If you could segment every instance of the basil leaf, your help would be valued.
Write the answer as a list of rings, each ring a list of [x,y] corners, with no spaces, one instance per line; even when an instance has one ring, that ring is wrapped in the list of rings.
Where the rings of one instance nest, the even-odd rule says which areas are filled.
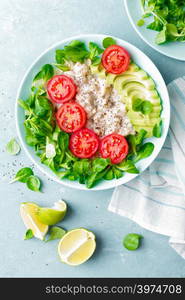
[[[34,237],[33,231],[30,229],[28,229],[25,234],[24,239],[25,240],[26,240],[30,239]]]
[[[87,175],[89,172],[91,163],[90,162],[88,159],[81,159],[81,160],[74,162],[73,168],[74,172],[78,174],[79,175]]]
[[[30,176],[29,176],[26,182],[27,187],[31,190],[36,192],[40,191],[40,189],[41,183],[39,178],[33,175],[32,175]]]
[[[75,63],[76,62],[82,62],[87,58],[89,57],[89,53],[86,48],[85,43],[78,41],[72,41],[70,44],[64,47],[65,54],[65,58],[67,61],[71,61]]]
[[[123,245],[126,249],[134,251],[133,250],[139,249],[138,248],[140,245],[140,239],[143,237],[140,235],[135,233],[131,233],[127,235],[126,235],[123,240]]]
[[[38,80],[44,79],[42,80],[46,81],[49,80],[54,74],[54,70],[52,65],[48,64],[45,64],[41,69],[35,76],[33,80],[33,83]]]
[[[64,151],[68,149],[69,141],[69,136],[66,132],[60,131],[59,135],[58,136],[58,143],[61,150]]]
[[[65,62],[65,51],[62,49],[57,49],[55,53],[55,59],[58,65],[59,64],[64,64]]]
[[[154,149],[154,144],[150,142],[146,143],[142,145],[137,153],[136,157],[134,159],[134,163],[135,163],[142,159],[149,157],[152,153]]]
[[[62,64],[54,64],[57,68],[65,72],[65,71],[69,71],[70,69],[70,67],[64,63]]]
[[[150,114],[152,112],[153,108],[153,106],[151,102],[146,100],[142,102],[141,108],[141,112],[145,115]]]
[[[122,177],[123,177],[123,172],[115,167],[113,167],[114,178],[118,179]]]
[[[138,174],[139,172],[139,171],[131,160],[125,160],[123,161],[119,164],[115,166],[118,169],[125,172],[129,173]]]
[[[42,117],[46,115],[49,110],[53,110],[52,109],[51,105],[48,99],[42,96],[38,96],[37,98],[36,96],[35,104],[35,108],[34,110],[36,115],[40,117]]]
[[[110,180],[114,179],[115,176],[114,175],[113,168],[110,168],[106,173],[104,177],[102,177],[106,180]]]
[[[100,64],[101,62],[101,58],[97,56],[95,56],[92,60],[92,65],[95,66]]]
[[[139,21],[138,19],[137,25],[140,27],[144,25],[145,23],[146,22],[142,19],[140,19]]]
[[[138,112],[142,110],[142,106],[143,100],[138,98],[136,99],[134,99],[132,105],[132,109],[133,111]]]
[[[102,171],[110,164],[110,160],[109,159],[99,158],[95,158],[92,162],[92,172],[97,173],[101,172]]]
[[[103,43],[103,47],[106,48],[107,48],[112,45],[115,45],[116,43],[115,39],[114,39],[111,37],[106,37],[105,39],[104,37]]]
[[[33,175],[33,172],[31,168],[25,167],[26,168],[21,168],[16,174],[14,179],[9,183],[12,183],[18,181],[25,183],[30,176]]]
[[[107,168],[101,172],[97,173],[93,173],[87,177],[86,182],[87,189],[88,188],[92,188],[95,184],[96,183],[105,176],[106,173],[108,172],[109,168]]]
[[[159,44],[157,45],[165,43],[167,39],[167,29],[165,25],[162,30],[158,33],[155,39],[156,44]]]
[[[12,139],[7,143],[6,147],[6,151],[11,155],[15,155],[19,153],[21,148],[20,147],[20,146],[15,139],[14,137],[13,139]]]
[[[90,52],[89,57],[91,60],[95,58],[97,56],[103,52],[103,48],[102,50],[97,44],[93,42],[89,42],[89,48]]]
[[[44,241],[46,242],[51,241],[56,239],[60,239],[66,234],[66,230],[63,229],[63,228],[56,226],[52,226],[54,227],[51,227],[49,232],[49,236],[47,240]]]
[[[147,131],[143,129],[141,129],[136,135],[135,137],[136,145],[140,145],[143,141],[147,134]]]
[[[154,128],[153,129],[153,136],[158,137],[156,138],[160,138],[162,135],[162,120],[158,123],[160,124],[155,124]]]

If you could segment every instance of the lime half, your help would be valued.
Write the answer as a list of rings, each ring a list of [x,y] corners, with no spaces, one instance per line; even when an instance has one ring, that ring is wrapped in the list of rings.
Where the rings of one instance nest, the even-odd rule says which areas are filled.
[[[41,223],[48,225],[54,225],[62,220],[65,216],[67,210],[67,206],[65,202],[63,200],[59,200],[61,201],[56,202],[52,208],[39,207],[37,213],[38,218]]]
[[[22,203],[20,207],[20,213],[23,221],[27,229],[31,229],[35,237],[42,240],[44,239],[44,237],[48,230],[48,225],[42,224],[39,220],[37,216],[37,211],[38,213],[39,206],[34,203]]]
[[[80,265],[86,261],[91,257],[94,252],[96,247],[95,236],[92,232],[82,228],[78,228],[80,229],[75,229],[70,231],[66,234],[64,236],[60,241],[58,245],[58,253],[60,257],[61,261],[72,266]]]

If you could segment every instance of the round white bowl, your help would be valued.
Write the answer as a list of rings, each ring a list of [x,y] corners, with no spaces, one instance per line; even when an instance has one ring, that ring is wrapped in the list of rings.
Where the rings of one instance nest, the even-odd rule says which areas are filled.
[[[20,98],[24,100],[28,97],[33,77],[44,64],[49,63],[53,63],[56,49],[62,48],[71,41],[75,39],[83,41],[87,43],[93,41],[101,45],[103,39],[107,36],[98,34],[86,34],[84,35],[80,35],[68,38],[56,44],[45,51],[36,59],[27,71],[21,83],[17,94],[16,105],[16,125],[18,133],[22,146],[26,153],[39,170],[55,181],[68,187],[83,190],[88,190],[84,184],[81,184],[76,181],[70,181],[66,179],[61,180],[46,166],[42,164],[36,155],[33,148],[27,145],[25,141],[25,132],[23,123],[25,118],[24,111],[18,104],[17,100]],[[163,108],[162,114],[161,116],[163,120],[163,133],[161,138],[151,138],[146,140],[153,142],[155,146],[155,148],[151,156],[138,162],[137,166],[142,173],[154,160],[160,151],[166,138],[169,126],[170,118],[170,105],[168,93],[165,83],[159,71],[150,59],[140,50],[131,44],[118,38],[112,37],[118,42],[116,43],[126,48],[131,55],[132,59],[152,77],[156,84],[157,88],[162,100]],[[89,190],[103,190],[112,188],[128,182],[140,174],[133,174],[125,173],[122,178],[109,181],[103,180]]]

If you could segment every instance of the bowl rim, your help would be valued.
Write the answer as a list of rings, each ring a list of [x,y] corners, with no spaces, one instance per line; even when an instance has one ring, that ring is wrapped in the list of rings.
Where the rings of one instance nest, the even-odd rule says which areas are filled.
[[[135,24],[133,19],[130,13],[130,11],[128,5],[128,1],[130,0],[124,0],[124,3],[127,15],[130,22],[132,26],[137,33],[143,41],[153,49],[158,52],[164,55],[165,56],[181,61],[185,61],[185,57],[183,60],[183,58],[179,58],[178,56],[166,53],[166,52],[158,48],[147,40],[144,35],[140,32],[139,27]]]
[[[96,39],[97,37],[103,39],[110,36],[116,40],[120,40],[134,48],[135,50],[140,52],[150,60],[154,68],[156,68],[164,84],[166,85],[164,80],[160,72],[151,59],[141,50],[132,44],[118,37],[112,36],[114,35],[85,33],[86,34],[80,34],[63,39],[55,43],[43,51],[42,51],[40,55],[36,57],[25,73],[19,85],[16,96],[15,107],[15,114],[16,130],[18,134],[19,139],[24,150],[26,154],[34,165],[46,176],[56,182],[63,185],[73,189],[88,191],[93,191],[108,190],[129,182],[130,181],[140,175],[152,164],[161,150],[163,146],[167,136],[169,128],[170,120],[170,103],[168,91],[166,86],[166,91],[167,100],[169,104],[169,108],[167,117],[165,118],[166,130],[163,134],[163,142],[157,150],[156,153],[151,162],[147,163],[143,170],[138,174],[130,174],[131,178],[125,182],[121,182],[124,177],[117,180],[111,181],[107,181],[107,186],[98,185],[90,189],[87,188],[84,184],[80,184],[75,186],[73,185],[73,181],[67,180],[61,180],[53,174],[53,175],[46,171],[41,165],[36,162],[32,155],[28,151],[26,143],[23,138],[19,127],[18,110],[19,107],[18,102],[22,87],[23,87],[25,80],[34,66],[46,53],[60,45],[71,41],[75,39],[81,39],[92,38]]]

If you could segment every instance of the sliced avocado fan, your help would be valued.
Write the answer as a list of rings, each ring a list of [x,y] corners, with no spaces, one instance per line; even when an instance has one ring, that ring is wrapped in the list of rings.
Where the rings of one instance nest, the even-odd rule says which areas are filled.
[[[112,84],[113,86],[121,97],[121,101],[125,103],[127,111],[127,114],[136,132],[140,132],[140,129],[145,129],[147,132],[147,137],[153,136],[153,127],[157,124],[159,124],[161,119],[160,117],[162,108],[161,101],[160,97],[157,91],[156,86],[152,78],[143,70],[138,66],[135,63],[131,62],[127,71],[119,75],[108,73],[106,71],[101,64],[97,66],[91,66],[91,71],[93,74],[97,74],[98,77],[106,79],[107,85]],[[133,100],[140,99],[150,101],[152,104],[152,110],[150,114],[145,115],[140,112],[134,111],[132,108]]]

